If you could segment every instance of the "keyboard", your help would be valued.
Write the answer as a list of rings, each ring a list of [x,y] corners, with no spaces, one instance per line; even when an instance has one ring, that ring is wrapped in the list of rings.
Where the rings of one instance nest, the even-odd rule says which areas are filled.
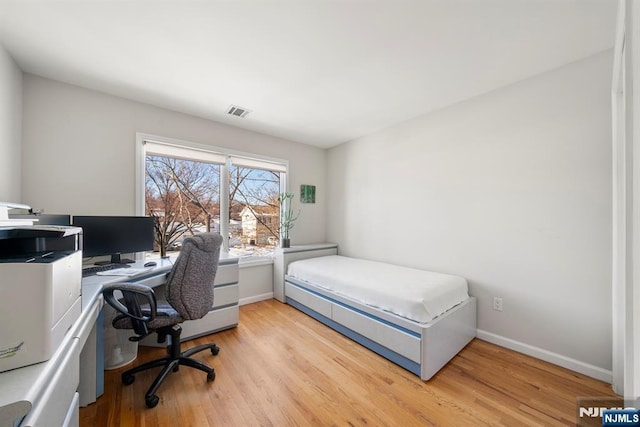
[[[99,272],[102,272],[117,269],[129,268],[131,266],[127,264],[119,264],[113,263],[115,264],[96,265],[98,266],[87,267],[82,269],[82,277],[85,277],[95,275]]]

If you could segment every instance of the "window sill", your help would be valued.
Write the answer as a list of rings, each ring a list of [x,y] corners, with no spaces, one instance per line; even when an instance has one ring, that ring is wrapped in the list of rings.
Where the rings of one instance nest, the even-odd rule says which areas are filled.
[[[239,258],[238,264],[240,268],[248,268],[260,266],[265,265],[269,265],[273,264],[273,257],[265,256],[251,256],[249,257]]]

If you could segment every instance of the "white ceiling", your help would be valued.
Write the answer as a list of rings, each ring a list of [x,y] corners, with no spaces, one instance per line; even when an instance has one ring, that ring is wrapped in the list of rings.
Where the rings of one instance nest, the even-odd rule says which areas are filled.
[[[23,71],[248,129],[325,148],[380,130],[386,127],[558,67],[613,47],[616,3],[612,0],[216,0],[119,0],[0,0],[0,40]],[[253,111],[245,118],[232,117],[225,113],[231,103]]]

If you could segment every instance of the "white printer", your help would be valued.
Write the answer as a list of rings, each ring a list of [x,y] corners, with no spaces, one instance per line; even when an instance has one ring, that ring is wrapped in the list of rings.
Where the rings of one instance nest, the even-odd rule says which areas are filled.
[[[66,334],[81,314],[81,285],[82,275],[81,228],[62,226],[19,226],[17,227],[0,227],[0,372],[22,367],[47,360],[53,355]]]

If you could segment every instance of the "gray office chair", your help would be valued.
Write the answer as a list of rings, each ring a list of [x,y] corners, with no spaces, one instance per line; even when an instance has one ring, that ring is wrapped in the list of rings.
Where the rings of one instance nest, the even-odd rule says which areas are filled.
[[[167,346],[167,356],[141,365],[128,370],[122,374],[122,382],[126,385],[132,384],[135,379],[134,374],[152,368],[164,366],[145,395],[146,407],[153,408],[158,404],[159,400],[155,393],[170,371],[177,372],[181,364],[207,372],[207,381],[215,380],[215,369],[189,357],[194,354],[207,349],[214,355],[218,355],[219,349],[215,344],[206,344],[181,352],[180,337],[182,329],[179,324],[186,320],[200,319],[208,313],[213,305],[213,285],[218,265],[222,238],[219,234],[207,233],[185,239],[178,257],[166,281],[165,290],[166,301],[157,301],[153,289],[145,285],[133,283],[118,283],[104,287],[103,292],[106,302],[121,314],[117,315],[111,324],[118,329],[132,329],[137,334],[128,340],[138,341],[155,331],[158,335],[158,343],[164,343],[168,334],[171,342]],[[121,301],[113,295],[116,290],[123,294]]]

